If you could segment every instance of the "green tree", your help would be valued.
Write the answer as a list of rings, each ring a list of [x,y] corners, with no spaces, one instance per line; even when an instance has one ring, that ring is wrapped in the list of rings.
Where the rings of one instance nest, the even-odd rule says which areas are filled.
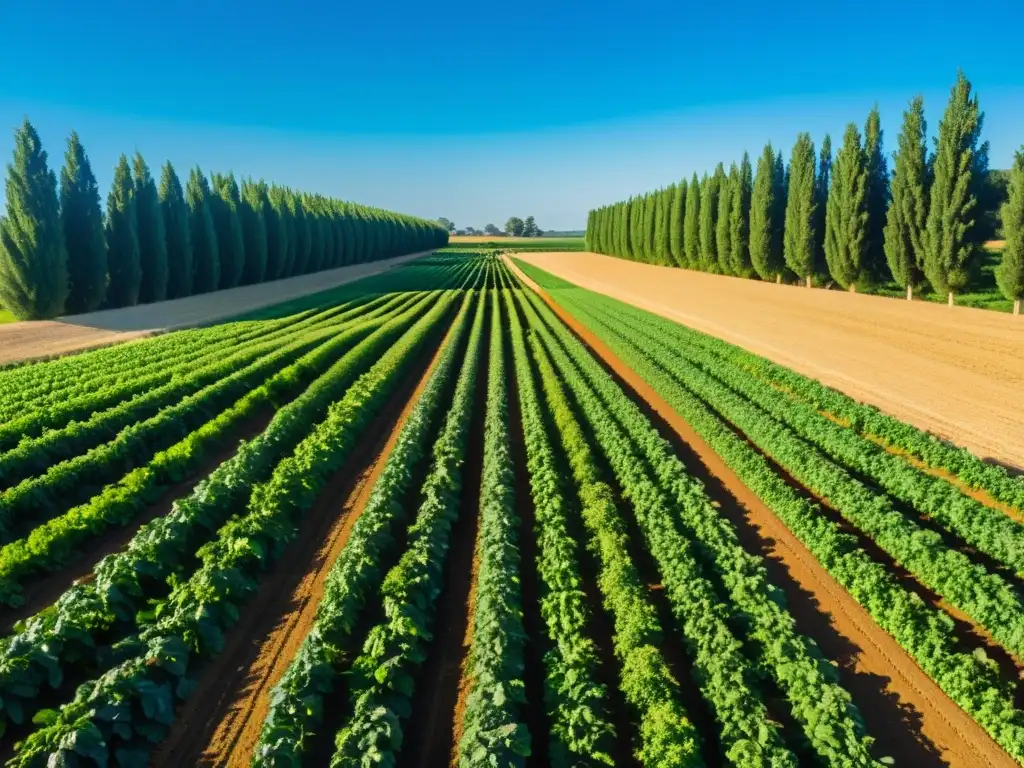
[[[887,210],[884,234],[884,249],[890,271],[897,283],[906,290],[908,300],[912,298],[914,289],[923,285],[925,252],[924,242],[927,217],[929,177],[926,142],[927,130],[922,96],[917,96],[911,102],[908,110],[904,112],[902,129],[898,139],[898,149],[894,156],[894,170],[891,190],[892,200]]]
[[[133,306],[138,303],[141,281],[140,249],[138,240],[136,203],[131,169],[127,157],[122,154],[116,167],[111,191],[107,199],[105,230],[109,276],[106,306],[113,308]]]
[[[715,271],[728,275],[732,274],[731,261],[732,252],[731,237],[731,221],[730,217],[733,204],[733,196],[738,184],[738,169],[735,163],[731,163],[729,175],[722,180],[719,192],[719,202],[716,220],[716,242],[717,262]]]
[[[715,271],[718,263],[716,234],[719,199],[724,171],[720,163],[712,175],[702,180],[702,196],[700,208],[700,257],[699,268],[704,271],[711,272]]]
[[[296,246],[294,274],[307,274],[310,270],[311,236],[311,228],[305,211],[302,197],[294,193],[289,193],[289,207],[291,215],[295,224]]]
[[[652,262],[661,265],[670,265],[671,261],[667,257],[666,238],[667,232],[665,211],[666,189],[662,189],[654,194],[654,216],[655,214]]]
[[[671,245],[670,240],[673,223],[672,218],[672,209],[674,201],[676,184],[673,184],[661,191],[659,206],[659,218],[661,225],[660,235],[658,239],[659,263],[669,266],[676,266],[671,253]]]
[[[535,217],[533,216],[528,216],[523,223],[523,229],[522,236],[527,237],[537,237],[539,230],[536,224]]]
[[[34,128],[26,118],[14,135],[15,145],[13,163],[7,166],[6,197],[6,216],[0,218],[0,304],[20,320],[56,317],[63,312],[68,292],[68,266],[59,206],[56,175],[47,167],[47,155]]]
[[[681,267],[686,265],[685,248],[685,218],[688,188],[685,177],[677,184],[673,186],[673,195],[669,219],[670,223],[669,242],[670,257],[675,266]]]
[[[190,237],[192,245],[194,270],[193,293],[199,294],[217,290],[220,283],[220,266],[217,237],[210,209],[210,200],[212,196],[207,180],[199,168],[195,167],[191,172],[186,187],[186,203],[188,208]]]
[[[261,179],[259,183],[262,215],[266,230],[267,256],[265,276],[266,281],[276,280],[284,276],[284,271],[288,254],[286,222],[279,215],[272,196],[272,189]],[[336,255],[332,249],[331,256]]]
[[[274,185],[270,187],[269,198],[275,215],[279,223],[279,230],[281,234],[281,239],[278,245],[280,253],[280,262],[277,277],[282,278],[288,277],[293,274],[296,245],[295,241],[296,237],[294,223],[287,200],[287,192],[282,186]]]
[[[523,220],[517,217],[510,217],[507,221],[505,227],[505,234],[508,236],[512,236],[519,237],[523,235],[525,224]]]
[[[156,184],[147,165],[140,153],[136,152],[133,161],[134,189],[141,274],[139,303],[147,303],[167,299],[168,263],[167,244],[163,212]]]
[[[698,269],[700,262],[700,237],[701,203],[703,196],[703,187],[706,182],[706,177],[700,181],[694,171],[687,191],[685,212],[683,253],[684,253],[684,266],[689,269]]]
[[[107,257],[99,189],[87,155],[76,132],[72,132],[69,137],[64,166],[61,173],[60,194],[60,208],[69,280],[69,289],[65,309],[70,314],[90,312],[99,308],[105,300],[107,288]]]
[[[657,193],[650,193],[644,196],[645,205],[644,210],[644,261],[647,263],[657,263],[656,256],[656,240],[657,220],[659,215],[657,203]]]
[[[264,206],[270,204],[266,202],[263,188],[257,183],[248,178],[241,183],[241,204],[239,210],[242,230],[245,258],[241,281],[244,285],[261,283],[266,279],[267,263],[267,232],[264,217]],[[321,237],[319,244],[322,257],[323,242]]]
[[[884,235],[887,211],[890,201],[890,190],[888,166],[883,150],[883,132],[881,128],[877,105],[870,112],[866,122],[864,138],[868,178],[867,219],[867,238],[864,258],[867,275],[874,284],[886,283],[890,276],[885,256]]]
[[[854,123],[850,123],[845,131],[843,144],[836,158],[827,204],[826,219],[825,252],[830,274],[843,287],[855,292],[858,283],[864,280],[867,267],[865,262],[868,239],[868,180],[867,159],[858,129]]]
[[[818,170],[815,181],[816,214],[815,231],[816,243],[814,272],[821,277],[825,277],[829,274],[824,245],[825,240],[826,212],[829,191],[832,162],[831,136],[826,133],[819,153]]]
[[[220,274],[219,289],[231,288],[240,284],[245,271],[246,253],[240,211],[242,203],[240,189],[233,175],[211,174],[212,193],[209,199],[209,207],[213,222],[216,236]]]
[[[928,216],[926,225],[924,269],[930,283],[937,292],[947,294],[951,306],[955,294],[968,284],[980,253],[982,230],[976,225],[979,217],[978,195],[988,169],[988,142],[980,143],[983,118],[976,95],[972,97],[970,83],[961,71],[951,91],[950,100],[938,130]]]
[[[758,163],[751,196],[749,249],[753,268],[763,280],[780,279],[784,266],[775,236],[777,225],[775,214],[777,207],[775,199],[775,153],[770,141],[765,147]]]
[[[996,271],[996,279],[1000,289],[1006,297],[1014,302],[1013,311],[1015,315],[1020,315],[1021,301],[1024,296],[1024,146],[1016,154],[1010,173],[1008,198],[1001,208],[1001,221],[1006,242],[1002,255],[1002,260]]]
[[[618,254],[624,258],[631,258],[631,240],[632,238],[630,230],[632,221],[632,198],[619,205],[618,244]]]
[[[744,152],[731,195],[731,206],[729,211],[730,243],[731,251],[729,260],[731,273],[737,276],[748,278],[754,275],[750,253],[750,222],[752,190],[753,186],[752,169],[748,152]]]
[[[159,192],[165,230],[168,271],[167,298],[177,298],[189,296],[192,292],[193,270],[193,261],[189,225],[188,211],[181,183],[171,163],[167,162],[163,167]]]
[[[783,255],[787,266],[810,287],[812,283],[816,245],[817,192],[815,184],[815,164],[814,147],[809,134],[801,132],[794,146],[789,167],[785,218]]]

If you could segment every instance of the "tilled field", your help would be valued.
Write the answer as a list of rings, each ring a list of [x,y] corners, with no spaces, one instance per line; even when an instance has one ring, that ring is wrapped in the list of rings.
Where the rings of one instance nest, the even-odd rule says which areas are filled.
[[[1024,759],[1019,671],[1024,654],[1021,541],[1024,483],[793,372],[690,329],[491,256],[439,254],[350,286],[329,303],[297,314],[187,331],[0,372],[0,649],[0,731],[9,765],[435,765],[867,766],[891,757],[900,765],[1011,765]]]

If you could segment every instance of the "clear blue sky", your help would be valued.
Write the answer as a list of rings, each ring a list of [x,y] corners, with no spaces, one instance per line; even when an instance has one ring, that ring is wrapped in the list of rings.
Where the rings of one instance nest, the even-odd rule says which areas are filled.
[[[1012,36],[1024,26],[1024,3],[995,0],[974,5],[984,14],[968,17],[969,5],[905,0],[898,3],[722,2],[703,3],[524,0],[515,4],[392,2],[181,0],[171,3],[108,0],[101,4],[36,0],[5,4],[0,29],[0,157],[10,157],[11,130],[26,113],[38,127],[55,166],[60,164],[68,131],[78,129],[105,194],[118,153],[140,150],[153,167],[170,158],[181,171],[197,163],[206,170],[227,170],[432,218],[442,216],[477,227],[532,213],[548,229],[582,228],[588,208],[656,187],[761,149],[768,138],[788,149],[799,129],[839,137],[849,119],[861,123],[873,103],[880,104],[887,151],[894,149],[901,109],[913,94],[924,93],[929,127],[934,130],[959,65],[980,93],[993,167],[1007,167],[1014,149],[1024,143],[1024,59]]]

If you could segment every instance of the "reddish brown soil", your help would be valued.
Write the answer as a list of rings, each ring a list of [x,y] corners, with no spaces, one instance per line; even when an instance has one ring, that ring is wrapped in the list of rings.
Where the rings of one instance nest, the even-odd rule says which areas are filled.
[[[916,665],[914,661],[822,567],[783,523],[755,496],[696,433],[644,380],[623,363],[608,347],[510,264],[514,271],[544,299],[566,325],[685,442],[707,472],[742,507],[742,515],[730,514],[735,521],[747,523],[738,527],[743,541],[767,555],[772,574],[791,600],[790,607],[802,629],[817,640],[827,655],[840,662],[844,686],[851,692],[871,732],[879,741],[879,750],[891,756],[901,765],[1014,766],[1014,761]]]
[[[483,453],[483,427],[486,408],[486,390],[488,366],[488,349],[485,341],[477,377],[467,450],[462,468],[462,484],[459,517],[453,526],[447,558],[445,584],[438,600],[433,639],[417,680],[411,711],[419,714],[407,720],[398,765],[402,768],[437,768],[456,764],[457,748],[462,732],[462,718],[471,682],[465,670],[472,641],[472,623],[478,567],[476,552]],[[490,328],[488,308],[483,329]]]
[[[57,356],[147,336],[163,331],[204,325],[322,291],[388,270],[431,252],[425,252],[263,283],[156,303],[70,316],[51,321],[26,321],[0,325],[0,365],[18,361]]]
[[[92,580],[92,571],[98,562],[108,555],[122,550],[142,526],[169,513],[175,500],[188,496],[199,482],[236,452],[241,441],[250,439],[263,432],[273,415],[273,411],[268,410],[254,416],[241,425],[215,449],[189,477],[167,488],[158,500],[125,526],[109,530],[90,543],[83,556],[73,558],[67,566],[56,571],[41,575],[25,586],[25,604],[15,609],[0,608],[0,632],[9,633],[15,623],[48,607],[75,582],[87,582]]]
[[[738,345],[824,383],[990,459],[1024,469],[1024,325],[1019,317],[990,311],[775,284],[644,264],[588,253],[520,253],[517,257],[585,288],[605,294]]]
[[[390,399],[383,411],[372,421],[352,451],[350,460],[330,481],[306,516],[298,539],[292,542],[276,568],[264,579],[257,596],[247,606],[218,657],[202,671],[198,688],[180,709],[174,726],[150,765],[171,768],[178,766],[249,766],[268,709],[270,692],[284,673],[313,624],[329,571],[341,553],[397,438],[436,365],[440,343],[421,355],[427,369],[419,376],[409,376]]]

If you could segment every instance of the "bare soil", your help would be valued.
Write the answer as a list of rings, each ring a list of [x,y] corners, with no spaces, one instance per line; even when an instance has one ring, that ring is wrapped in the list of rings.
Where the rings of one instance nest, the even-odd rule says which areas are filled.
[[[730,514],[745,545],[766,556],[775,583],[786,591],[790,609],[802,630],[816,639],[826,655],[839,663],[842,681],[864,716],[869,732],[878,739],[878,752],[894,757],[899,765],[949,765],[975,767],[1016,765],[1012,759],[916,665],[914,661],[824,569],[770,509],[757,498],[665,400],[623,362],[606,345],[510,264],[520,277],[541,296],[580,339],[684,442],[703,467],[705,483],[710,478],[736,499],[743,514]],[[567,273],[565,279],[577,279]]]
[[[164,331],[204,325],[318,292],[383,272],[424,255],[419,253],[399,257],[205,294],[132,307],[69,316],[50,321],[29,321],[0,324],[0,365],[26,360],[50,357],[144,337]]]
[[[437,363],[441,343],[422,354],[426,370],[418,377],[409,377],[365,430],[344,467],[333,477],[304,519],[300,536],[269,575],[230,633],[222,653],[202,671],[198,687],[179,712],[174,726],[150,765],[171,768],[178,766],[249,766],[269,705],[270,691],[278,683],[313,624],[329,572],[345,546],[394,445]]]
[[[582,287],[602,293],[735,344],[813,378],[988,459],[1013,467],[1024,468],[1024,321],[1011,315],[976,309],[774,284],[633,262],[591,253],[522,253],[515,256]]]

